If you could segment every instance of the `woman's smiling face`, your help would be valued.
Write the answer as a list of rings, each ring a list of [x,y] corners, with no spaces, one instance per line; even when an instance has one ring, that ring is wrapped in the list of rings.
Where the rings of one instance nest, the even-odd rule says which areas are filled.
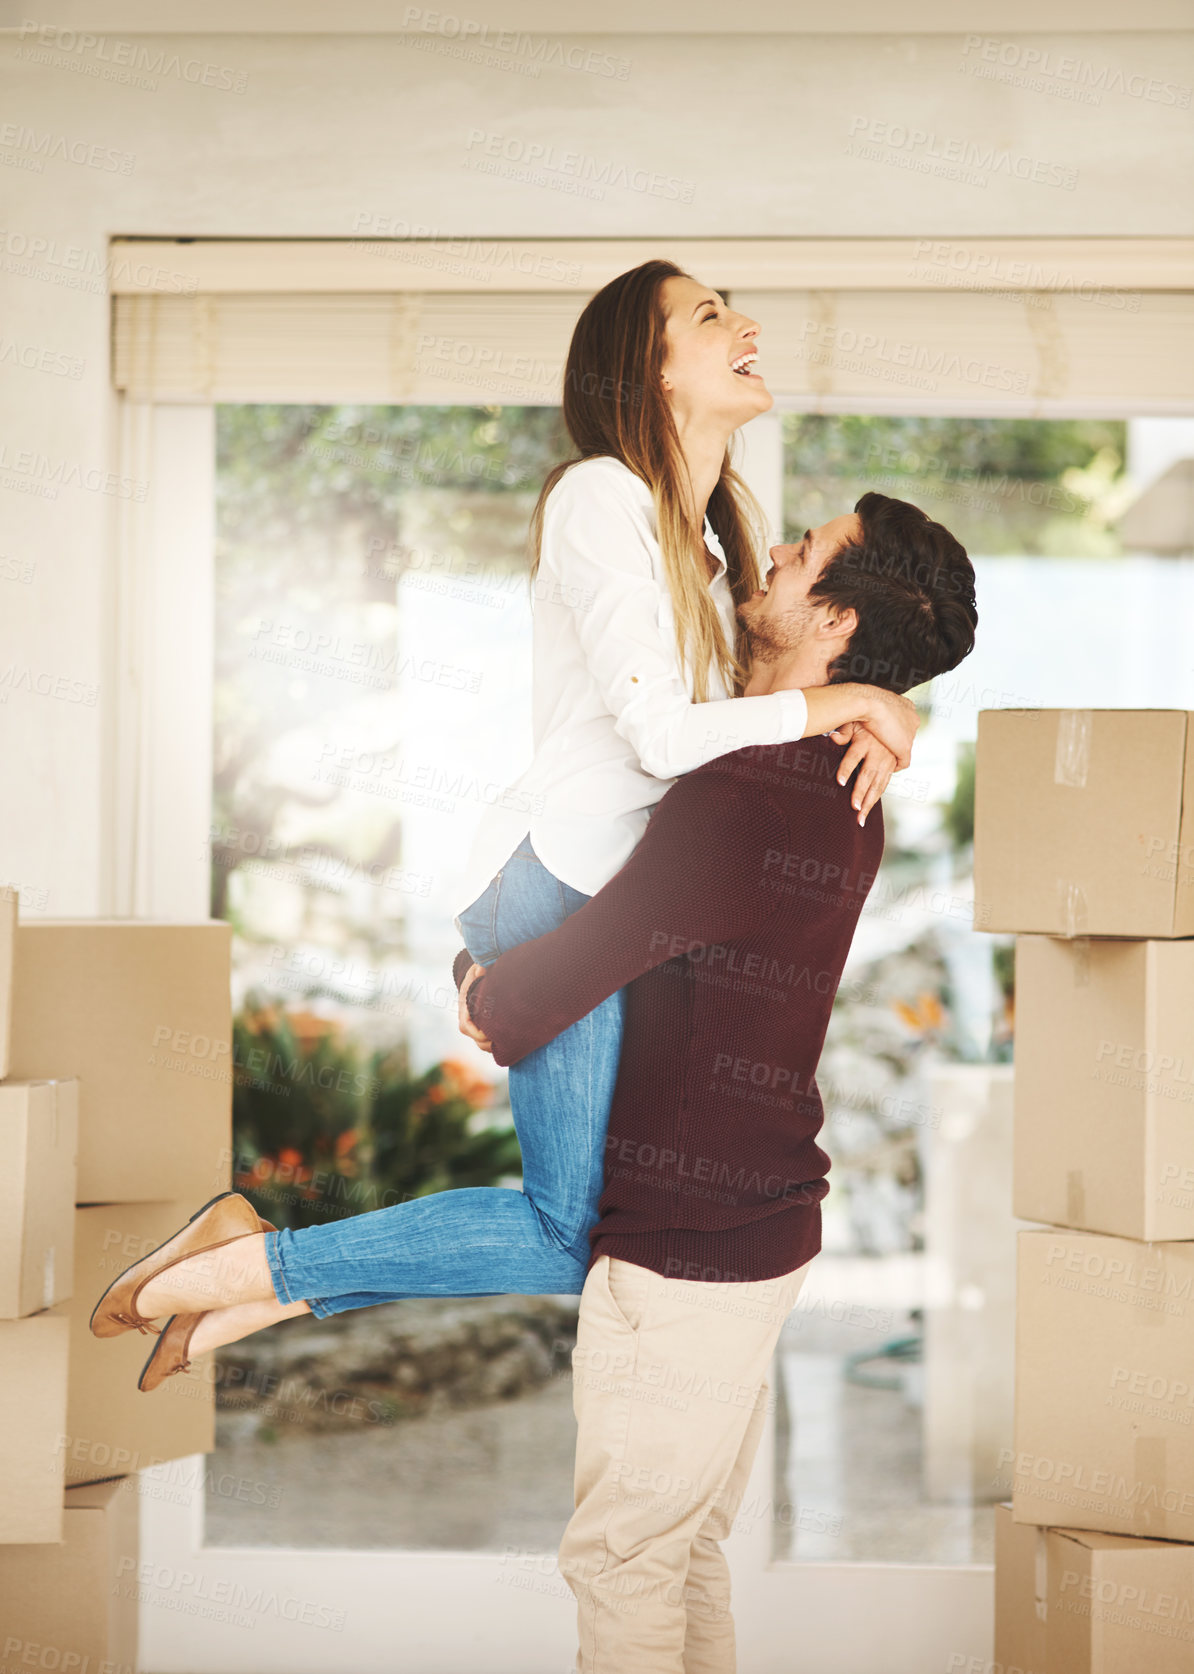
[[[759,324],[727,306],[718,293],[685,276],[665,279],[661,294],[666,317],[666,356],[663,371],[665,387],[679,425],[695,420],[716,421],[733,430],[771,407],[774,401],[762,377],[754,370]]]

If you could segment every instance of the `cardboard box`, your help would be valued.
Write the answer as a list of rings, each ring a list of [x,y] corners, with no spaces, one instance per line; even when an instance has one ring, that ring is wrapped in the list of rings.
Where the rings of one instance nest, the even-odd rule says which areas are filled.
[[[0,888],[0,1077],[6,1077],[10,1074],[11,1028],[14,954],[18,912],[18,891],[8,886]]]
[[[1023,1218],[1151,1241],[1194,1239],[1194,941],[1122,941],[1021,936],[1016,952],[1015,1212]]]
[[[64,1468],[62,1440],[67,1408],[69,1322],[59,1309],[0,1324],[0,1544],[57,1542],[62,1539]]]
[[[1001,1486],[1011,1486],[1015,1520],[1194,1543],[1194,1243],[1147,1243],[1095,1234],[1050,1229],[1019,1232],[1014,1447],[1002,1466]]]
[[[72,1278],[76,1172],[78,1083],[74,1081],[9,1082],[0,1083],[0,1176],[8,1185],[7,1211],[0,1219],[0,1319],[15,1319],[49,1307],[69,1297]]]
[[[1188,1674],[1194,1663],[1194,1546],[1065,1528],[1042,1528],[1016,1523],[1006,1505],[996,1509],[995,1613],[995,1668],[1005,1674]]]
[[[65,1496],[62,1544],[0,1548],[0,1668],[72,1671],[76,1674],[131,1674],[138,1668],[137,1569],[139,1558],[139,1511],[135,1477],[69,1490]]]
[[[12,1073],[19,1077],[74,1076],[80,1079],[78,1202],[187,1201],[195,1208],[231,1183],[231,1095],[230,926],[220,923],[170,925],[123,921],[46,921],[18,926],[14,983]]]
[[[1049,934],[1164,938],[1194,935],[1194,748],[1188,748],[1192,715],[1180,710],[982,711],[978,726],[975,820],[975,929]]]
[[[67,1483],[83,1483],[137,1471],[164,1461],[214,1449],[214,1384],[199,1371],[176,1376],[149,1395],[137,1389],[137,1379],[158,1338],[132,1330],[112,1339],[96,1339],[89,1330],[90,1316],[101,1294],[120,1272],[166,1241],[187,1219],[195,1205],[174,1203],[87,1206],[76,1211],[74,1294],[66,1308],[70,1319],[70,1373],[63,1447]]]
[[[929,1100],[940,1120],[921,1129],[920,1146],[925,1186],[924,1234],[926,1287],[922,1448],[924,1490],[927,1500],[967,1505],[995,1499],[999,1460],[1012,1440],[1016,1245],[1012,1206],[1012,1069],[1005,1065],[948,1064],[930,1070]]]
[[[1054,1531],[1014,1522],[1009,1504],[995,1506],[995,1660],[1001,1674],[1049,1674],[1046,1613],[1049,1596],[1049,1579],[1046,1563],[1045,1540]]]

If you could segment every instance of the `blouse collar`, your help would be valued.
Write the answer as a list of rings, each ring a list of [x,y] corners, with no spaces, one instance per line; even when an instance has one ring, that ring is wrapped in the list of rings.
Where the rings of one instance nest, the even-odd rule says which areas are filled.
[[[727,569],[727,561],[720,541],[707,516],[704,520],[704,538],[706,545],[716,560],[718,565],[717,575],[712,579],[715,581],[725,574]]]

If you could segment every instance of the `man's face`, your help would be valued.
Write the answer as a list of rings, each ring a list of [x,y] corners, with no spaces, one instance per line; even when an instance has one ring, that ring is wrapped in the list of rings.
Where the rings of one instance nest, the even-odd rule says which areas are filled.
[[[809,600],[809,594],[831,559],[846,543],[862,539],[861,519],[853,511],[806,531],[800,543],[775,545],[770,550],[771,568],[764,585],[739,607],[738,614],[749,636],[753,658],[768,662],[795,651],[815,636],[833,640],[840,616],[828,602]]]

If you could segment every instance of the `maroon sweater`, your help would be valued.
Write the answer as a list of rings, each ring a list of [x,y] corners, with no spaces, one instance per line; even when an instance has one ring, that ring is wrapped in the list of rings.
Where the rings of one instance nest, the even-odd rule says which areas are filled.
[[[638,848],[618,874],[558,929],[503,953],[469,991],[469,1013],[493,1042],[495,1061],[506,1066],[542,1046],[621,987],[628,986],[624,1039],[609,1125],[599,1221],[591,1232],[592,1259],[607,1253],[671,1277],[740,1282],[783,1275],[811,1259],[821,1247],[820,1200],[828,1190],[829,1156],[815,1143],[824,1115],[814,1076],[843,965],[884,845],[880,810],[860,829],[847,791],[835,782],[841,748],[820,738],[736,751],[682,776],[655,807]]]

